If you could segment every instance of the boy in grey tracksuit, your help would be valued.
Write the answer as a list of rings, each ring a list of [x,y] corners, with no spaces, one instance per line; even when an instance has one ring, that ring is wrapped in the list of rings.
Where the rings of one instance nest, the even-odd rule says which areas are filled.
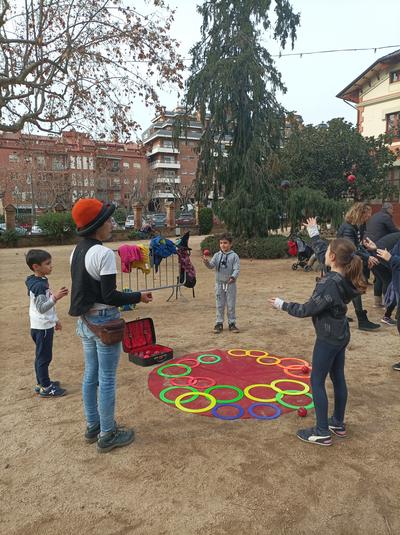
[[[216,273],[215,293],[216,297],[216,323],[214,329],[214,333],[221,333],[223,329],[224,316],[226,305],[229,328],[230,331],[237,333],[240,332],[236,325],[236,315],[235,311],[236,299],[236,281],[240,272],[240,260],[238,255],[231,249],[232,245],[232,239],[229,235],[224,235],[219,239],[220,250],[209,260],[207,256],[203,256],[203,263],[210,269],[215,269]]]

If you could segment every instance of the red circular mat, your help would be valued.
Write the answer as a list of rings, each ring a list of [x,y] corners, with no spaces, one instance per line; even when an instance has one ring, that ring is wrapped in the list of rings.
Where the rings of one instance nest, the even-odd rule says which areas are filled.
[[[156,398],[160,400],[160,392],[169,387],[178,385],[178,387],[165,393],[167,399],[173,401],[181,394],[191,392],[183,386],[191,380],[184,376],[176,378],[159,376],[158,369],[162,369],[163,373],[170,375],[181,375],[188,370],[182,366],[176,366],[181,362],[190,368],[189,376],[197,380],[191,387],[203,393],[206,388],[215,382],[215,388],[209,393],[216,398],[220,417],[228,419],[232,419],[241,412],[239,408],[219,404],[218,400],[227,401],[237,397],[238,392],[230,388],[217,389],[217,385],[231,385],[243,390],[250,385],[259,384],[269,384],[275,380],[285,380],[275,385],[282,390],[304,390],[297,381],[310,385],[309,373],[303,374],[298,358],[288,358],[276,356],[277,359],[283,359],[280,366],[276,364],[270,365],[265,365],[258,363],[256,357],[233,357],[228,354],[228,350],[212,349],[214,350],[192,353],[166,362],[151,371],[148,381],[149,389]],[[251,395],[260,398],[271,400],[269,404],[261,405],[254,408],[254,414],[259,417],[273,416],[278,410],[273,408],[277,405],[283,414],[297,409],[287,408],[276,401],[276,391],[267,387],[255,387],[250,390]],[[283,401],[297,407],[309,405],[312,400],[309,396],[301,395],[283,395]],[[256,418],[247,411],[252,404],[261,402],[249,399],[245,394],[240,400],[232,402],[244,410],[241,419]],[[196,400],[190,401],[190,397],[186,398],[183,406],[189,409],[199,409],[210,405],[210,400],[202,396],[197,396]],[[212,364],[198,363],[197,358],[205,353],[220,356],[222,360]],[[288,370],[300,377],[293,377],[286,374],[283,369],[288,366],[293,366]],[[265,357],[264,362],[270,363],[275,362],[275,356],[268,355],[272,358]],[[211,410],[195,414],[214,417]],[[174,403],[167,403],[175,410],[179,410]],[[164,365],[175,365],[163,369]],[[215,359],[204,357],[205,361]]]

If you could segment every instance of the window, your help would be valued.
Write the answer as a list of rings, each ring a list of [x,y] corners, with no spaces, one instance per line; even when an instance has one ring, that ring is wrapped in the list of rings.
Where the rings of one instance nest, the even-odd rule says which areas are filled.
[[[166,140],[164,140],[163,143],[163,147],[168,148],[173,148],[173,144],[172,141]]]
[[[9,162],[13,162],[14,163],[19,162],[19,158],[18,154],[14,153],[10,154],[9,155]]]
[[[394,141],[400,139],[400,112],[395,112],[386,115],[386,134],[393,137]]]
[[[119,160],[112,160],[111,163],[111,171],[116,172],[114,171],[119,171],[120,167],[120,165]]]
[[[395,71],[391,72],[390,71],[389,78],[390,83],[399,82],[400,82],[400,70]]]
[[[45,159],[44,155],[39,155],[36,158],[37,164],[40,168],[41,167],[45,165]]]
[[[134,163],[133,166],[134,168],[141,169],[141,163]]]
[[[130,166],[129,162],[123,162],[123,166],[124,168],[128,168],[128,170]]]

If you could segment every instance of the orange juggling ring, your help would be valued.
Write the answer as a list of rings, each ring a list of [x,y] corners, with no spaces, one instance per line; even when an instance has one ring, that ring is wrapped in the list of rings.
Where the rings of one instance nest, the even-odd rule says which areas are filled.
[[[281,361],[281,362],[289,360],[296,361],[302,364],[302,365],[306,365],[309,366],[309,363],[302,359],[297,358],[293,357],[284,357],[280,359]],[[282,368],[284,368],[287,366],[280,364],[282,363],[277,363],[278,366]]]
[[[304,374],[300,375],[295,374],[290,371],[291,369],[296,370],[300,370],[304,367],[301,365],[290,365],[288,366],[283,368],[284,373],[289,376],[292,377],[300,379],[309,379],[311,375]],[[308,365],[310,372],[312,368]]]
[[[260,364],[267,366],[278,365],[281,361],[281,359],[277,357],[270,355],[265,355],[267,356],[258,357],[256,360],[257,363]],[[263,359],[275,359],[275,362],[263,362]]]

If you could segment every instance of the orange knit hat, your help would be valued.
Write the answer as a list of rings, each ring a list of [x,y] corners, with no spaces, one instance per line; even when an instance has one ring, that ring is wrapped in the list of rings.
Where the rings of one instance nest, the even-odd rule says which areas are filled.
[[[75,204],[72,209],[71,214],[74,221],[76,223],[78,235],[87,236],[94,232],[111,216],[115,209],[115,205],[106,204],[95,198],[80,198]]]

